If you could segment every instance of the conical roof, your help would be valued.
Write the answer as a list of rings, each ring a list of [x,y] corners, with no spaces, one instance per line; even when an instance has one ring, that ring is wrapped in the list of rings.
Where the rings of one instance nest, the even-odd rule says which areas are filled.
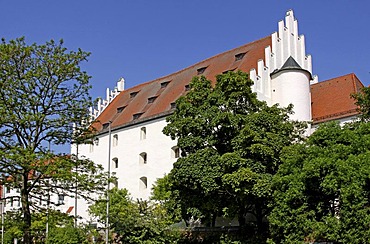
[[[311,73],[307,70],[303,69],[292,56],[290,56],[283,65],[280,69],[276,69],[269,75],[272,76],[282,71],[291,70],[298,70],[308,72],[311,80],[312,80],[312,78]]]

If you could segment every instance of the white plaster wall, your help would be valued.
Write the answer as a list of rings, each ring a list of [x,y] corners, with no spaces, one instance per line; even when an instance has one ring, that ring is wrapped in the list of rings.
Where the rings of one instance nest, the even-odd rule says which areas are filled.
[[[173,155],[172,148],[178,143],[162,133],[163,128],[166,124],[165,118],[161,118],[153,120],[117,130],[111,131],[111,156],[109,160],[112,174],[118,177],[118,188],[127,188],[133,199],[139,199],[148,200],[151,194],[151,188],[158,178],[161,178],[172,169],[173,164],[176,160]],[[108,171],[108,153],[109,147],[108,132],[97,137],[99,141],[98,145],[94,145],[91,151],[91,145],[79,145],[79,157],[85,157],[98,164],[101,164]],[[86,220],[89,219],[87,214],[88,204],[79,199],[78,208],[78,214]],[[140,177],[147,177],[147,189],[140,189]],[[147,154],[147,164],[140,164],[140,154],[144,152]],[[141,128],[146,127],[146,138],[141,140]],[[118,135],[118,143],[114,147],[113,140],[114,135]],[[114,158],[118,158],[118,168],[115,168]],[[72,153],[76,153],[76,148],[72,148]]]
[[[278,103],[281,107],[287,107],[290,103],[294,105],[293,109],[295,113],[291,115],[291,119],[295,120],[311,122],[311,103],[310,82],[310,78],[308,73],[304,71],[291,71],[289,70],[285,71],[283,70],[273,76],[272,83],[272,104]]]

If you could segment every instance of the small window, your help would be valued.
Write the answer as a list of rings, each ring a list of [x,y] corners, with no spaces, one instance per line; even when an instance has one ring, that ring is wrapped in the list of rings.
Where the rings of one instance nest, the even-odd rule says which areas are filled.
[[[185,85],[185,91],[189,91],[190,89],[190,85]]]
[[[64,194],[59,194],[58,197],[58,205],[64,205],[64,198],[65,198]]]
[[[235,55],[235,61],[239,61],[240,60],[244,58],[242,57],[244,57],[246,53],[245,52],[243,53],[239,53]]]
[[[110,123],[104,123],[103,125],[103,129],[107,129],[108,128]]]
[[[6,187],[6,193],[10,193],[10,187]]]
[[[95,146],[98,146],[99,144],[99,139],[97,138],[95,138],[94,141]]]
[[[167,87],[167,86],[170,82],[171,81],[166,81],[161,83],[161,88],[163,88]]]
[[[236,68],[228,70],[227,70],[221,73],[225,74],[229,72],[234,72]]]
[[[180,150],[177,146],[173,146],[175,147],[172,147],[171,157],[174,158],[179,158],[180,156]]]
[[[146,127],[142,127],[140,130],[140,138],[141,140],[145,140],[146,138]]]
[[[176,107],[176,102],[174,102],[170,104],[170,108],[173,109],[177,108]]]
[[[141,153],[139,158],[139,162],[141,165],[146,164],[147,164],[147,153],[143,152],[144,153]]]
[[[13,207],[13,198],[10,198],[10,206]]]
[[[118,144],[118,135],[116,134],[114,135],[113,136],[113,147],[117,146]]]
[[[148,98],[148,103],[152,103],[156,100],[157,96],[152,97]]]
[[[139,190],[143,190],[147,189],[147,177],[141,177],[139,181]]]
[[[131,92],[130,94],[130,98],[134,98],[138,93],[138,91],[134,92]]]
[[[118,168],[118,158],[114,158],[112,159],[113,163],[113,167],[115,168]]]
[[[124,110],[125,106],[121,106],[123,107],[118,107],[117,109],[117,113],[120,113]]]
[[[203,74],[207,67],[204,67],[197,69],[197,75],[199,75]]]
[[[135,113],[137,114],[133,114],[133,120],[139,119],[143,113]]]

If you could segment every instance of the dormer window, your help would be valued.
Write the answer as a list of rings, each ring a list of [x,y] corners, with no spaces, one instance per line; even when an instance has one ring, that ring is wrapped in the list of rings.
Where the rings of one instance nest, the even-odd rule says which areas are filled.
[[[135,113],[137,114],[133,114],[133,120],[139,119],[143,113]]]
[[[188,84],[189,85],[185,85],[185,91],[189,91],[190,89],[190,85]]]
[[[246,52],[242,53],[239,53],[235,55],[235,61],[239,61],[239,60],[243,59],[244,55],[245,57]]]
[[[174,102],[170,104],[170,108],[173,109],[177,108],[176,107],[176,102]]]
[[[123,107],[118,107],[117,109],[117,113],[120,113],[124,110],[125,106],[121,106]]]
[[[203,74],[207,67],[201,67],[203,68],[198,68],[197,71],[197,75],[199,75]]]
[[[227,70],[221,73],[225,74],[229,72],[231,72],[235,71],[235,67],[234,69]]]
[[[171,81],[166,81],[161,83],[161,88],[163,88],[167,87],[167,86],[170,82]]]
[[[148,98],[148,104],[152,103],[156,100],[157,96],[152,97]]]
[[[109,123],[104,123],[103,125],[103,129],[107,129],[109,127]]]
[[[134,98],[138,93],[138,91],[134,92],[131,92],[130,94],[130,98]]]

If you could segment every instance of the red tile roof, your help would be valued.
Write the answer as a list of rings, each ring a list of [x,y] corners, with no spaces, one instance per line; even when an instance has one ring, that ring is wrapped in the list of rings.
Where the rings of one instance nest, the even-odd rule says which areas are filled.
[[[256,68],[259,59],[264,59],[265,54],[264,51],[266,46],[271,46],[271,37],[269,36],[264,38],[220,54],[200,62],[194,65],[172,74],[146,83],[141,84],[121,92],[98,117],[94,126],[99,132],[103,129],[102,125],[112,121],[111,128],[115,128],[136,123],[143,120],[154,118],[171,113],[171,103],[175,102],[179,97],[185,93],[185,87],[191,80],[195,76],[200,72],[210,80],[215,81],[216,75],[229,70],[241,70],[248,73],[252,68]],[[235,55],[246,53],[240,60],[235,59]],[[148,103],[148,98],[157,97],[152,103]],[[133,114],[139,115],[142,113],[138,119],[133,120]],[[164,82],[169,82],[165,88],[160,85]],[[117,114],[117,109],[124,107],[122,111]],[[135,97],[130,96],[133,92],[137,92]]]
[[[117,96],[99,116],[94,124],[96,131],[106,131],[107,127],[103,128],[103,125],[112,122],[111,127],[112,129],[124,126],[128,126],[143,121],[167,115],[172,112],[171,103],[173,103],[186,92],[185,86],[188,85],[192,78],[197,75],[203,75],[214,82],[216,75],[231,70],[241,70],[248,73],[252,68],[256,68],[259,59],[264,59],[265,53],[265,47],[271,46],[271,37],[269,36],[259,40],[225,52],[200,62],[182,70],[155,80],[144,83],[123,91]],[[357,114],[356,106],[350,96],[353,92],[358,92],[363,85],[354,74],[350,74],[318,83],[311,86],[312,106],[312,113],[313,123],[319,123],[334,119],[337,119]]]
[[[358,92],[364,86],[354,73],[346,75],[321,82],[311,85],[312,118],[314,124],[342,118],[352,116],[358,114],[357,107],[354,103],[355,102],[350,96],[350,94]]]

